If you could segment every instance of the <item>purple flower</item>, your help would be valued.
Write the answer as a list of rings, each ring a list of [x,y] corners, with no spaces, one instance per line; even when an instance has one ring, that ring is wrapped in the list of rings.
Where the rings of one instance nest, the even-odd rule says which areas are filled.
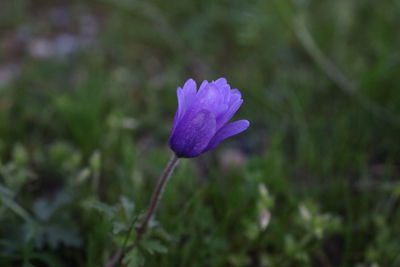
[[[220,143],[227,138],[240,133],[249,127],[249,122],[246,120],[241,120],[230,123],[227,123],[237,111],[243,102],[241,98],[241,93],[236,89],[231,89],[225,78],[221,78],[213,82],[203,81],[199,89],[193,79],[189,79],[182,88],[177,88],[178,105],[178,109],[176,113],[169,143],[170,147],[178,157],[189,158],[195,157],[205,152],[214,148]]]

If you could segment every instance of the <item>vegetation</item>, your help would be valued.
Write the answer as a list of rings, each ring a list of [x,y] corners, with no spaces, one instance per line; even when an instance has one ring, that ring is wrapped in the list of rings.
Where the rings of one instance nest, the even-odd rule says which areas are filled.
[[[400,69],[399,0],[373,1],[262,0],[148,1],[111,0],[83,1],[12,0],[0,2],[0,266],[101,266],[119,249],[134,240],[134,231],[126,238],[131,224],[139,222],[149,200],[153,188],[169,157],[168,138],[177,104],[175,89],[190,77],[198,81],[226,77],[232,86],[241,89],[245,102],[236,118],[251,121],[250,129],[197,159],[182,160],[168,184],[154,222],[142,243],[125,256],[123,264],[131,266],[400,266],[400,183],[399,179],[400,163]]]

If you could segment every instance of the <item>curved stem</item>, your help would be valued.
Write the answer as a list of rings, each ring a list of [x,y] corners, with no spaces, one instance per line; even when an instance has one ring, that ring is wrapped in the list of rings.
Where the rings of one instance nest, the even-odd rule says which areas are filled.
[[[151,197],[146,213],[140,226],[137,231],[137,235],[134,243],[131,245],[118,250],[113,256],[105,265],[107,267],[112,267],[117,265],[122,257],[129,251],[135,247],[140,241],[147,229],[149,222],[157,208],[165,187],[166,183],[168,180],[179,161],[175,154],[173,154],[164,170],[159,179]],[[130,233],[134,225],[133,223],[128,234]]]
[[[159,201],[161,197],[164,190],[165,185],[171,175],[179,160],[175,155],[174,153],[171,157],[171,158],[159,179],[155,189],[153,192],[151,199],[144,218],[137,232],[136,241],[135,239],[135,244],[138,244],[145,233],[147,229],[148,223],[153,215],[159,203]]]

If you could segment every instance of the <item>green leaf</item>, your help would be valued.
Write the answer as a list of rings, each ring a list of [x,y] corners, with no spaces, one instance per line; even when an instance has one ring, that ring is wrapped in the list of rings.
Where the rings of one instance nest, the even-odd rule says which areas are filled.
[[[144,240],[142,243],[142,247],[146,250],[151,254],[158,253],[167,253],[167,247],[164,246],[160,241],[156,240]]]
[[[116,221],[117,222],[113,222],[112,227],[112,233],[115,235],[120,233],[123,232],[127,231],[128,229],[127,225],[125,223]]]
[[[106,218],[110,220],[115,218],[117,214],[116,208],[105,203],[104,203],[97,201],[91,201],[87,203],[86,202],[86,206],[94,209],[106,216]]]
[[[51,224],[53,225],[45,225],[41,227],[37,231],[35,238],[36,247],[41,248],[47,243],[51,248],[56,249],[62,244],[68,247],[81,247],[82,241],[76,229],[61,225]]]
[[[101,155],[99,151],[95,151],[90,158],[89,161],[91,168],[95,171],[99,171],[101,167]]]
[[[133,249],[126,254],[122,262],[128,266],[126,267],[139,267],[144,266],[145,260],[143,256],[138,249]]]
[[[78,247],[81,245],[82,241],[78,234],[78,232],[74,229],[56,225],[51,225],[53,226],[47,226],[46,229],[49,245],[54,248],[57,248],[59,244],[64,244],[65,246]]]
[[[70,197],[65,192],[61,192],[53,199],[44,198],[40,198],[34,202],[34,204],[33,208],[35,216],[42,221],[48,221],[53,214],[54,214],[56,210],[70,201]]]
[[[15,163],[19,166],[24,166],[28,163],[29,159],[29,155],[25,147],[20,144],[16,144],[13,149],[12,154],[14,164]]]
[[[124,196],[121,196],[120,199],[121,203],[125,213],[128,216],[126,216],[128,219],[132,218],[132,217],[135,207],[134,203],[131,200]]]
[[[33,220],[28,212],[22,207],[12,199],[12,194],[14,193],[10,190],[0,185],[0,204],[5,206],[12,210],[15,213],[25,220],[26,222],[30,222],[33,221]]]

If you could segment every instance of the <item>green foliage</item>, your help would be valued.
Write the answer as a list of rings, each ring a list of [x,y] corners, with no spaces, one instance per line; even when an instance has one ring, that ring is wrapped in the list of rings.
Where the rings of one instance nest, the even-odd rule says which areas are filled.
[[[144,266],[145,262],[145,261],[138,249],[134,249],[130,251],[126,254],[126,255],[122,261],[122,263],[127,265],[129,267],[139,267]]]
[[[121,261],[128,266],[400,266],[399,154],[400,140],[399,45],[400,6],[397,0],[379,1],[317,1],[265,0],[145,1],[112,0],[80,1],[13,0],[0,3],[0,81],[0,266],[102,266],[118,249],[131,245],[156,181],[168,159],[167,140],[176,106],[175,89],[189,77],[211,80],[223,76],[242,91],[245,102],[237,117],[252,121],[249,130],[198,159],[182,161],[168,184],[162,201],[143,241],[127,253]]]

